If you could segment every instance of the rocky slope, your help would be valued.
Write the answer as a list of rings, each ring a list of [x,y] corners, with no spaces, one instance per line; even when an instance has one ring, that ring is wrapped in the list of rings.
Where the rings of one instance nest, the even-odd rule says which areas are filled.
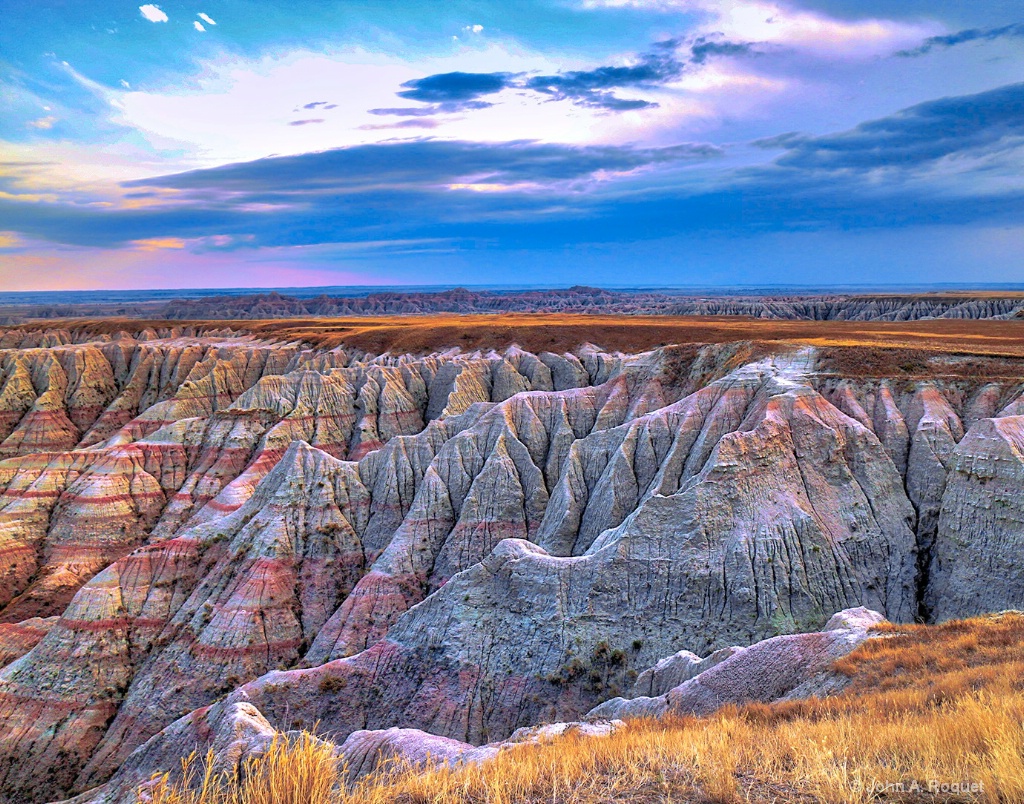
[[[850,679],[829,669],[832,663],[873,637],[868,628],[885,620],[879,613],[860,607],[835,614],[821,632],[775,637],[744,648],[731,648],[729,656],[694,669],[690,676],[657,697],[615,698],[587,713],[585,720],[520,728],[504,739],[479,746],[414,728],[367,729],[354,731],[343,740],[327,737],[339,764],[347,770],[347,779],[352,783],[397,759],[413,765],[479,763],[517,747],[571,733],[587,738],[605,737],[623,725],[623,719],[657,716],[668,713],[705,715],[728,703],[771,702],[842,690]],[[79,804],[102,804],[135,799],[137,793],[146,791],[155,773],[172,766],[171,780],[182,778],[174,759],[189,753],[196,740],[205,744],[211,752],[216,772],[235,774],[245,759],[263,754],[274,739],[300,739],[299,732],[279,731],[249,701],[223,702],[175,723],[134,753],[107,784],[76,799]],[[196,720],[202,717],[202,729],[196,730]]]
[[[317,724],[336,741],[370,730],[411,729],[470,745],[492,744],[536,723],[574,720],[625,691],[652,699],[732,661],[730,646],[819,627],[837,610],[864,605],[897,622],[1024,606],[1020,554],[1024,435],[1019,420],[1024,363],[935,356],[903,368],[875,370],[828,350],[717,345],[626,356],[587,346],[567,354],[447,351],[419,357],[320,349],[222,331],[167,328],[102,336],[19,329],[0,336],[0,407],[4,412],[0,467],[0,544],[8,560],[0,585],[0,785],[5,801],[52,801],[105,785],[120,768],[171,768],[183,741],[204,745],[241,722],[262,735]]]

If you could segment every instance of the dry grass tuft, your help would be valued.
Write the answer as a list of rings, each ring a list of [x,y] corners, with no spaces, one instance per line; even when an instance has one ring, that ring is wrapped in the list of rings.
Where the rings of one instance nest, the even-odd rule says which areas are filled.
[[[856,804],[875,801],[937,801],[1024,802],[1024,614],[1009,613],[936,626],[882,626],[883,638],[870,641],[835,666],[851,679],[847,692],[834,698],[726,708],[706,719],[678,717],[632,722],[607,738],[562,737],[545,744],[512,748],[481,766],[418,769],[397,765],[349,790],[340,789],[342,776],[312,739],[290,747],[278,742],[265,759],[247,764],[243,782],[205,781],[212,793],[190,793],[163,780],[152,800],[158,804],[287,804],[300,801],[316,804],[492,804],[634,802],[710,802],[714,803],[816,801]],[[272,780],[307,779],[316,776],[313,786],[277,789],[277,798],[266,798]],[[309,763],[311,770],[303,777],[296,766]]]
[[[152,804],[335,804],[339,800],[335,794],[338,777],[338,769],[331,745],[308,734],[304,734],[294,741],[276,737],[263,756],[245,759],[238,774],[215,773],[212,748],[200,762],[195,754],[182,761],[182,781],[172,783],[168,774],[156,777],[139,798]]]

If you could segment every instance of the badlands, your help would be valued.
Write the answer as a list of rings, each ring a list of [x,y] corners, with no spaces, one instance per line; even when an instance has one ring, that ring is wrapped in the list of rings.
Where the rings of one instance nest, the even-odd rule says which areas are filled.
[[[391,756],[477,761],[559,730],[607,735],[632,717],[711,713],[724,704],[834,694],[846,683],[833,664],[865,643],[878,623],[935,623],[1024,607],[1024,322],[1000,305],[987,320],[961,317],[874,321],[540,314],[221,321],[205,320],[66,319],[10,325],[0,334],[0,800],[6,804],[144,801],[155,774],[180,772],[181,760],[197,749],[229,769],[283,734],[312,730],[335,746],[355,779]]]

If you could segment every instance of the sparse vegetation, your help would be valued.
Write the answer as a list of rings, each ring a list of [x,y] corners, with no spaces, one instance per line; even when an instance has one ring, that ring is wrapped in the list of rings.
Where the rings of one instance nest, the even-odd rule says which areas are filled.
[[[834,698],[726,708],[706,719],[671,717],[632,723],[607,738],[564,737],[545,744],[513,748],[482,766],[420,770],[395,764],[386,772],[343,791],[343,774],[330,758],[330,749],[309,736],[290,745],[277,741],[263,760],[248,760],[239,780],[198,775],[210,764],[191,759],[187,764],[195,790],[160,779],[149,791],[152,804],[377,804],[402,801],[411,804],[492,804],[632,802],[807,802],[932,801],[1022,802],[1024,793],[1024,615],[1013,613],[935,626],[882,626],[883,639],[870,641],[836,665],[852,681],[846,693]],[[928,792],[931,781],[948,788]]]
[[[628,668],[629,658],[625,650],[612,648],[608,642],[600,641],[594,648],[590,656],[585,659],[579,656],[570,657],[556,672],[549,675],[546,680],[553,684],[564,685],[572,684],[582,677],[584,681],[583,685],[586,690],[606,698],[618,696],[624,687],[636,680],[636,672]]]
[[[343,676],[327,675],[319,682],[318,687],[321,692],[326,693],[338,692],[347,686],[347,681]]]

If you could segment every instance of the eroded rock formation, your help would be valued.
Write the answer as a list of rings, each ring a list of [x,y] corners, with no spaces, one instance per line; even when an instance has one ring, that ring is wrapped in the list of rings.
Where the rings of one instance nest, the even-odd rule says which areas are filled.
[[[838,371],[834,358],[810,348],[745,349],[738,344],[622,355],[587,346],[568,354],[448,351],[425,356],[380,355],[263,340],[232,331],[165,329],[102,336],[20,330],[0,337],[0,545],[6,564],[0,577],[0,789],[5,801],[52,801],[104,785],[122,768],[170,769],[185,741],[198,746],[250,732],[255,741],[317,723],[340,743],[355,734],[369,768],[382,745],[398,750],[415,730],[450,747],[495,745],[540,722],[572,722],[615,695],[668,701],[682,686],[693,691],[742,662],[736,646],[820,628],[834,611],[865,605],[896,622],[1021,606],[1021,389],[1024,367],[1008,359],[989,377],[958,357],[931,357],[914,372]],[[796,658],[829,657],[847,637],[827,634]]]

